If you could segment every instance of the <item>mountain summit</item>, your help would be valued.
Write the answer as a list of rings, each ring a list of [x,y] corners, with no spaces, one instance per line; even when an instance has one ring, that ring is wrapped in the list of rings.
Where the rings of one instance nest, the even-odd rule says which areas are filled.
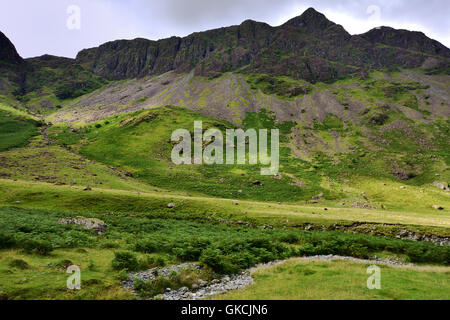
[[[10,82],[19,86],[18,92],[27,92],[41,86],[40,79],[50,78],[59,79],[65,84],[58,90],[58,97],[67,97],[70,92],[84,93],[98,87],[104,79],[111,80],[130,79],[162,74],[172,71],[179,73],[193,72],[194,75],[215,78],[229,72],[239,72],[243,74],[267,74],[271,76],[287,76],[296,80],[304,80],[311,83],[322,82],[331,83],[343,78],[356,77],[363,77],[375,70],[396,70],[400,68],[416,68],[423,67],[429,73],[450,73],[450,50],[438,42],[427,37],[422,33],[383,27],[372,30],[362,35],[351,35],[340,25],[334,23],[313,8],[309,8],[301,15],[290,20],[281,26],[273,27],[265,23],[247,20],[240,25],[194,33],[184,38],[176,37],[154,41],[142,39],[112,41],[95,48],[82,50],[75,59],[58,59],[45,56],[23,61],[12,44],[4,34],[0,33],[0,66],[5,66],[10,71],[9,76]],[[69,79],[65,76],[77,74]],[[49,66],[53,71],[49,76]],[[25,70],[25,74],[19,73]]]
[[[76,58],[78,63],[100,76],[115,80],[162,74],[169,71],[186,72],[194,70],[196,75],[215,77],[227,72],[238,70],[245,73],[264,73],[289,76],[295,79],[303,79],[313,83],[318,81],[331,82],[343,77],[362,75],[376,69],[414,68],[422,66],[431,56],[435,57],[433,64],[436,70],[445,70],[449,64],[450,50],[438,42],[428,38],[422,33],[391,29],[376,29],[363,35],[351,36],[343,27],[328,20],[322,13],[310,8],[301,15],[278,27],[272,27],[267,24],[248,20],[240,25],[191,34],[184,38],[174,37],[157,41],[141,39],[110,42],[99,47],[81,51]]]
[[[309,31],[322,31],[336,24],[327,19],[325,15],[317,11],[313,8],[309,8],[301,15],[290,20],[283,25],[284,26],[298,27],[305,28]]]

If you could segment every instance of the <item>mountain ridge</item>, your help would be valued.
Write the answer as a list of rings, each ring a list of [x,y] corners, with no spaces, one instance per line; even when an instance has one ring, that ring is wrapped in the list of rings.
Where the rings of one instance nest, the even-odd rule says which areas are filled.
[[[55,108],[59,101],[51,101],[53,95],[59,99],[74,98],[97,89],[105,82],[159,75],[172,71],[179,73],[188,73],[213,79],[227,72],[235,72],[243,74],[267,74],[271,76],[286,76],[296,80],[304,80],[313,84],[319,82],[331,83],[344,78],[366,78],[369,73],[375,70],[396,70],[400,68],[424,68],[428,74],[450,74],[450,49],[422,33],[383,27],[376,28],[360,35],[351,35],[341,26],[327,19],[325,15],[311,8],[300,15],[275,28],[264,22],[246,20],[239,25],[193,33],[185,37],[173,37],[155,41],[142,38],[111,41],[94,48],[81,50],[75,59],[44,55],[40,57],[22,59],[9,39],[1,33],[0,62],[5,76],[0,79],[0,88],[23,103],[31,103],[26,95],[36,90],[50,97],[33,102],[43,104],[42,109]]]
[[[443,61],[450,57],[450,49],[420,33],[408,31],[390,31],[399,34],[400,40],[390,42],[375,29],[361,35],[351,35],[341,26],[330,21],[322,14],[311,8],[301,15],[290,20],[281,26],[273,27],[265,23],[248,20],[239,25],[193,33],[184,38],[174,37],[155,41],[140,38],[132,40],[119,40],[106,43],[96,48],[84,49],[77,54],[76,61],[96,74],[111,80],[118,80],[160,74],[173,70],[183,72],[194,70],[196,75],[215,77],[227,71],[235,71],[244,67],[246,72],[261,72],[279,75],[284,75],[313,82],[320,81],[331,82],[341,77],[364,73],[371,69],[403,67],[410,68],[419,67],[428,59],[427,55],[433,55],[442,60],[437,63],[448,65],[448,61]],[[379,43],[393,47],[388,49],[378,47]],[[283,64],[289,64],[289,67],[278,67]],[[402,42],[402,37],[408,40]],[[421,44],[425,46],[422,52]]]

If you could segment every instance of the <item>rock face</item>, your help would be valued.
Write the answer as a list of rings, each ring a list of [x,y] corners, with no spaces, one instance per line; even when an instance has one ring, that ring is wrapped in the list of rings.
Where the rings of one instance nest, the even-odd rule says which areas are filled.
[[[330,21],[322,14],[311,8],[301,15],[276,28],[264,23],[248,20],[239,25],[195,33],[183,38],[175,37],[154,41],[144,39],[122,40],[105,43],[99,47],[81,51],[75,59],[60,58],[47,55],[36,58],[23,60],[18,54],[12,43],[4,34],[0,33],[0,68],[10,68],[0,73],[0,87],[6,87],[20,96],[35,91],[39,94],[45,85],[42,79],[54,79],[49,87],[59,99],[72,99],[93,91],[106,83],[105,79],[112,80],[131,79],[162,74],[172,71],[179,73],[185,73],[193,71],[194,75],[215,78],[226,72],[235,71],[250,74],[258,73],[273,76],[288,76],[297,80],[302,79],[312,83],[319,82],[333,82],[344,77],[365,77],[370,71],[380,69],[412,68],[423,67],[429,74],[440,73],[450,74],[450,50],[438,42],[428,38],[423,33],[382,27],[375,29],[365,34],[352,36],[341,26]],[[299,87],[291,89],[294,96],[299,92],[308,92],[307,88]],[[375,122],[380,123],[386,120],[375,118]],[[13,86],[18,86],[20,90],[15,90]]]
[[[15,47],[9,39],[1,32],[0,33],[0,65],[3,64],[8,64],[17,65],[23,63],[22,59],[17,52]]]
[[[174,37],[157,41],[142,39],[116,41],[107,43],[99,47],[81,51],[76,58],[77,62],[98,75],[111,80],[116,80],[162,74],[169,71],[187,72],[194,69],[196,75],[212,77],[218,76],[225,72],[243,68],[242,72],[255,73],[267,73],[273,75],[284,75],[313,82],[320,81],[331,82],[343,76],[362,75],[373,69],[403,67],[407,68],[420,67],[433,55],[438,66],[448,66],[450,57],[450,50],[438,42],[428,38],[423,33],[387,28],[378,28],[362,35],[352,36],[341,26],[330,21],[322,14],[311,8],[301,15],[278,27],[272,27],[267,24],[248,20],[240,25],[195,33],[184,38]]]
[[[76,217],[78,218],[74,218],[62,219],[57,222],[62,223],[60,224],[76,225],[86,228],[84,229],[92,230],[97,234],[101,234],[107,231],[107,224],[102,221],[98,219],[87,218],[81,217]]]
[[[382,27],[380,28],[376,28],[362,35],[363,38],[373,43],[379,43],[387,45],[425,53],[432,55],[440,56],[450,58],[450,50],[439,42],[428,38],[423,32],[413,32],[405,30],[398,30],[388,27]]]

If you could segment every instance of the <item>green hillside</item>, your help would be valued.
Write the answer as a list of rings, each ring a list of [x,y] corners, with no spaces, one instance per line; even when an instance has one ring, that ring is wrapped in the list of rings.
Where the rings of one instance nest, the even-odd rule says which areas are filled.
[[[302,15],[278,27],[249,20],[240,25],[156,41],[143,39],[115,41],[80,52],[76,59],[48,56],[23,60],[5,35],[0,35],[0,299],[113,299],[162,298],[167,288],[197,291],[200,285],[248,270],[256,284],[211,299],[447,299],[449,290],[450,236],[450,121],[450,49],[422,34],[384,27],[353,36],[312,8]],[[277,175],[261,176],[262,165],[175,165],[170,157],[177,142],[170,140],[174,130],[185,129],[193,135],[195,121],[203,121],[203,132],[216,127],[225,135],[227,129],[278,129],[280,133],[280,167]],[[366,264],[378,258],[385,262],[385,288],[376,292],[365,290]],[[130,272],[154,270],[193,262],[196,267],[145,281],[135,280]],[[73,264],[82,267],[84,289],[72,292],[66,288],[66,269]],[[367,260],[321,261],[298,259],[320,255],[336,255]],[[277,260],[287,260],[279,265],[255,266]]]

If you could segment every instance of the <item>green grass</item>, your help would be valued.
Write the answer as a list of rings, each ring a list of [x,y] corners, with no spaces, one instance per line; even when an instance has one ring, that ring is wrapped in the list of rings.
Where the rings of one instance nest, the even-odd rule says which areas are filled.
[[[61,218],[76,217],[80,215],[80,211],[41,210],[10,207],[0,207],[0,273],[8,276],[0,277],[1,295],[9,299],[129,299],[130,295],[123,292],[119,283],[125,268],[131,271],[148,269],[158,266],[183,262],[200,262],[206,274],[210,274],[210,270],[220,273],[233,273],[260,263],[297,256],[324,254],[334,254],[366,258],[374,256],[397,256],[408,261],[423,263],[450,264],[450,249],[431,244],[333,232],[311,232],[291,230],[263,230],[259,228],[230,226],[211,220],[195,221],[191,215],[162,208],[134,215],[85,213],[84,217],[102,219],[109,227],[101,236],[76,225],[65,225],[58,222]],[[67,265],[77,265],[81,267],[85,289],[78,292],[71,292],[66,289],[64,280],[69,276],[63,272]],[[144,283],[141,290],[156,293],[145,289]]]
[[[265,269],[260,269],[253,273],[256,284],[245,289],[229,293],[225,295],[215,297],[216,299],[235,300],[368,300],[446,300],[450,299],[450,268],[422,267],[413,268],[411,267],[397,268],[385,266],[381,266],[381,290],[368,290],[366,283],[369,276],[366,272],[369,264],[339,261],[328,262],[314,261],[299,261],[293,260],[278,266]]]
[[[109,119],[110,124],[100,127],[93,125],[85,128],[86,143],[80,147],[80,151],[85,157],[132,172],[134,176],[141,181],[157,187],[180,191],[219,197],[273,201],[285,201],[289,199],[306,199],[321,192],[322,188],[312,188],[304,190],[290,184],[290,179],[280,181],[271,177],[262,177],[260,173],[261,165],[215,165],[193,166],[187,165],[175,166],[171,160],[171,152],[174,145],[170,141],[172,132],[177,129],[184,128],[193,131],[193,125],[195,120],[202,120],[204,129],[215,127],[223,130],[232,127],[230,123],[209,118],[186,109],[173,107],[167,107],[155,110],[138,112],[130,115],[124,115]],[[259,179],[264,184],[263,191],[252,183]],[[254,115],[247,124],[256,122],[258,116]],[[288,148],[283,148],[282,153],[287,156]],[[288,124],[279,127],[285,131]],[[268,119],[273,125],[273,119]]]
[[[286,204],[279,205],[271,202],[239,201],[239,205],[233,205],[232,199],[221,199],[160,191],[132,191],[96,188],[91,191],[83,191],[84,187],[76,186],[57,186],[44,183],[20,181],[0,180],[0,187],[3,191],[0,195],[0,205],[10,206],[19,201],[21,207],[32,208],[50,209],[88,213],[98,213],[113,212],[131,214],[138,212],[153,212],[157,215],[161,210],[165,213],[172,212],[175,217],[179,215],[184,218],[189,217],[193,219],[207,219],[215,214],[217,218],[230,219],[236,221],[241,220],[263,224],[272,224],[282,227],[287,227],[305,223],[310,223],[330,225],[339,222],[350,224],[354,222],[370,222],[446,228],[450,225],[450,218],[446,211],[438,211],[428,207],[421,210],[379,210],[370,210],[336,206],[332,204],[321,203],[316,205]],[[176,210],[168,210],[167,203],[177,203]],[[405,189],[405,194],[414,199],[416,193]],[[385,193],[393,193],[392,189],[385,189]],[[325,204],[329,210],[324,211]]]
[[[57,145],[48,146],[38,137],[32,141],[32,146],[25,148],[18,148],[0,153],[0,157],[3,161],[0,167],[0,176],[19,180],[38,181],[62,185],[75,185],[83,187],[98,187],[125,190],[143,191],[156,189],[126,176],[126,172],[119,170],[110,168],[103,164],[89,160],[72,151]]]
[[[446,181],[450,180],[449,127],[448,119],[437,120],[431,124],[409,119],[388,104],[398,104],[424,113],[416,97],[424,88],[417,83],[371,80],[342,80],[332,87],[318,83],[314,90],[333,92],[344,108],[345,118],[328,113],[322,121],[314,120],[312,128],[300,119],[279,123],[270,108],[248,113],[244,116],[234,100],[228,109],[245,129],[278,128],[282,132],[280,177],[261,177],[260,166],[175,166],[169,157],[172,149],[171,134],[175,129],[186,128],[192,132],[194,121],[203,120],[204,128],[217,127],[222,130],[235,127],[231,123],[211,118],[183,108],[171,106],[118,115],[86,125],[78,125],[76,131],[64,124],[44,128],[42,136],[38,136],[38,119],[18,109],[0,105],[0,179],[0,199],[0,275],[0,298],[21,299],[131,299],[131,295],[121,289],[119,279],[127,272],[121,269],[140,270],[160,265],[192,261],[220,273],[232,273],[269,260],[316,254],[336,254],[367,258],[375,255],[422,263],[449,264],[449,249],[431,244],[390,239],[400,228],[427,235],[450,236],[449,193],[432,186],[433,180]],[[350,263],[289,262],[282,267],[255,272],[257,284],[250,289],[229,294],[236,299],[415,299],[448,297],[448,269],[435,267],[401,269],[382,267],[386,286],[380,291],[365,291],[365,265]],[[289,100],[294,100],[302,83],[285,77],[268,78],[261,75],[251,75],[246,78],[254,89]],[[108,223],[108,231],[100,236],[79,227],[60,225],[57,219],[77,216],[97,218]],[[65,290],[64,260],[82,266],[84,289],[78,293]],[[24,97],[33,103],[46,96],[56,103],[55,89],[43,86],[41,97],[34,91]],[[355,227],[341,232],[301,231],[308,222],[318,228],[333,229],[336,224]],[[140,284],[140,290],[149,295],[158,294],[167,282]],[[351,120],[346,117],[352,102],[365,103],[368,107]],[[304,140],[304,145],[298,145],[291,135],[293,128]],[[44,70],[36,84],[58,70]],[[352,208],[356,202],[376,207],[372,209]],[[295,145],[304,157],[295,157],[289,148]],[[184,279],[172,279],[175,286],[185,285]],[[125,263],[115,263],[124,251]],[[441,212],[431,207],[437,204],[445,207]],[[61,83],[67,89],[76,83]],[[322,192],[316,204],[311,200]],[[176,203],[175,208],[168,208],[167,203]],[[360,222],[373,224],[356,227]],[[369,233],[377,237],[350,232]],[[192,92],[184,92],[188,100]],[[269,225],[275,229],[262,230]],[[263,186],[254,185],[257,179]]]
[[[289,77],[285,76],[273,76],[265,74],[253,74],[245,77],[252,90],[256,91],[260,90],[264,93],[268,95],[275,95],[280,98],[290,99],[307,94],[312,90],[311,86],[306,81],[302,80],[295,80]]]
[[[0,250],[0,298],[4,300],[85,300],[129,300],[135,298],[131,293],[123,289],[117,277],[117,273],[112,270],[111,264],[114,254],[112,250],[106,249],[79,248],[77,249],[57,249],[48,256],[43,256],[25,253],[19,250]],[[74,265],[80,266],[81,272],[81,290],[67,290],[67,284],[68,274],[63,266],[65,261],[69,261]],[[14,260],[22,260],[28,264],[28,268],[23,270],[9,265]]]
[[[25,146],[29,142],[30,138],[38,134],[38,131],[36,127],[36,122],[28,119],[22,118],[13,113],[6,112],[0,108],[0,152],[8,150],[12,148]]]

